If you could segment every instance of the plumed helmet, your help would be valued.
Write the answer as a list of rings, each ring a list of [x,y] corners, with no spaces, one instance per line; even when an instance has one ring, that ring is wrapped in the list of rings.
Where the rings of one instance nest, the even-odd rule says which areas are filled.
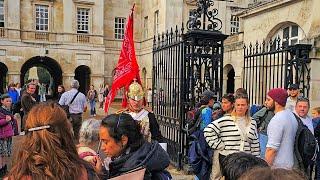
[[[132,99],[136,101],[143,99],[144,95],[144,93],[143,89],[141,85],[135,81],[131,83],[128,89],[128,91],[127,96]]]

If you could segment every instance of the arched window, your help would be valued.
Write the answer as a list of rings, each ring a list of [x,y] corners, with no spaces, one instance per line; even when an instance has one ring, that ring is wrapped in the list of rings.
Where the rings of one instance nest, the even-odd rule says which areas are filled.
[[[294,24],[288,24],[284,26],[283,26],[272,36],[272,40],[277,39],[275,38],[280,38],[282,46],[294,45],[304,38],[304,34],[303,31],[298,25]]]

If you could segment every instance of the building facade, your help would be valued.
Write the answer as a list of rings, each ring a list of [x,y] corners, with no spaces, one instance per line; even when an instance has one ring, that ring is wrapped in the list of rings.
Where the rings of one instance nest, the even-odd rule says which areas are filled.
[[[53,77],[54,89],[59,84],[63,84],[68,87],[70,80],[75,78],[80,80],[82,91],[86,91],[90,83],[97,87],[101,84],[111,84],[114,71],[118,60],[126,22],[130,10],[135,2],[134,25],[134,38],[137,57],[144,88],[151,87],[152,77],[152,59],[153,37],[176,28],[181,28],[183,22],[186,29],[186,23],[190,17],[190,11],[196,7],[196,0],[91,0],[0,0],[0,83],[3,88],[10,82],[19,82],[25,79],[26,72],[33,66],[45,67]],[[241,87],[244,81],[243,76],[243,61],[244,57],[243,46],[247,44],[280,37],[288,39],[288,44],[303,43],[308,43],[312,45],[311,58],[311,66],[313,70],[318,68],[319,55],[320,15],[315,8],[320,6],[319,0],[235,0],[231,1],[214,1],[214,7],[219,10],[218,18],[222,21],[221,32],[231,36],[225,41],[224,62],[224,92],[234,92],[235,88]],[[310,96],[316,103],[320,89],[317,72],[311,70]]]

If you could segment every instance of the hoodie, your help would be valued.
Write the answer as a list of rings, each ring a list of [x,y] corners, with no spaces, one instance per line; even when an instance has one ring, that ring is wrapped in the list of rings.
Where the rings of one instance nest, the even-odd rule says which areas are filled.
[[[112,161],[109,165],[109,177],[113,177],[118,176],[124,173],[129,171],[140,167],[143,166],[146,168],[146,171],[144,179],[157,179],[157,173],[160,173],[164,171],[169,166],[170,160],[168,155],[164,149],[156,142],[148,143],[150,142],[145,142],[139,149],[133,152],[130,152],[119,157]]]

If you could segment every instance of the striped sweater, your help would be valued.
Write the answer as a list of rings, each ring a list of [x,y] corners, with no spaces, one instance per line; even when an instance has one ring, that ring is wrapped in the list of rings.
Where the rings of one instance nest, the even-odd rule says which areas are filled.
[[[240,130],[238,128],[238,124],[236,126],[235,117],[228,115],[221,118],[210,123],[204,130],[204,135],[207,142],[210,147],[215,150],[219,150],[225,155],[241,151],[240,150],[241,138]],[[245,133],[247,137],[244,138],[244,147],[243,151],[251,154],[255,156],[260,156],[260,149],[258,137],[257,132],[257,126],[255,121],[251,119],[251,123],[245,128]]]

